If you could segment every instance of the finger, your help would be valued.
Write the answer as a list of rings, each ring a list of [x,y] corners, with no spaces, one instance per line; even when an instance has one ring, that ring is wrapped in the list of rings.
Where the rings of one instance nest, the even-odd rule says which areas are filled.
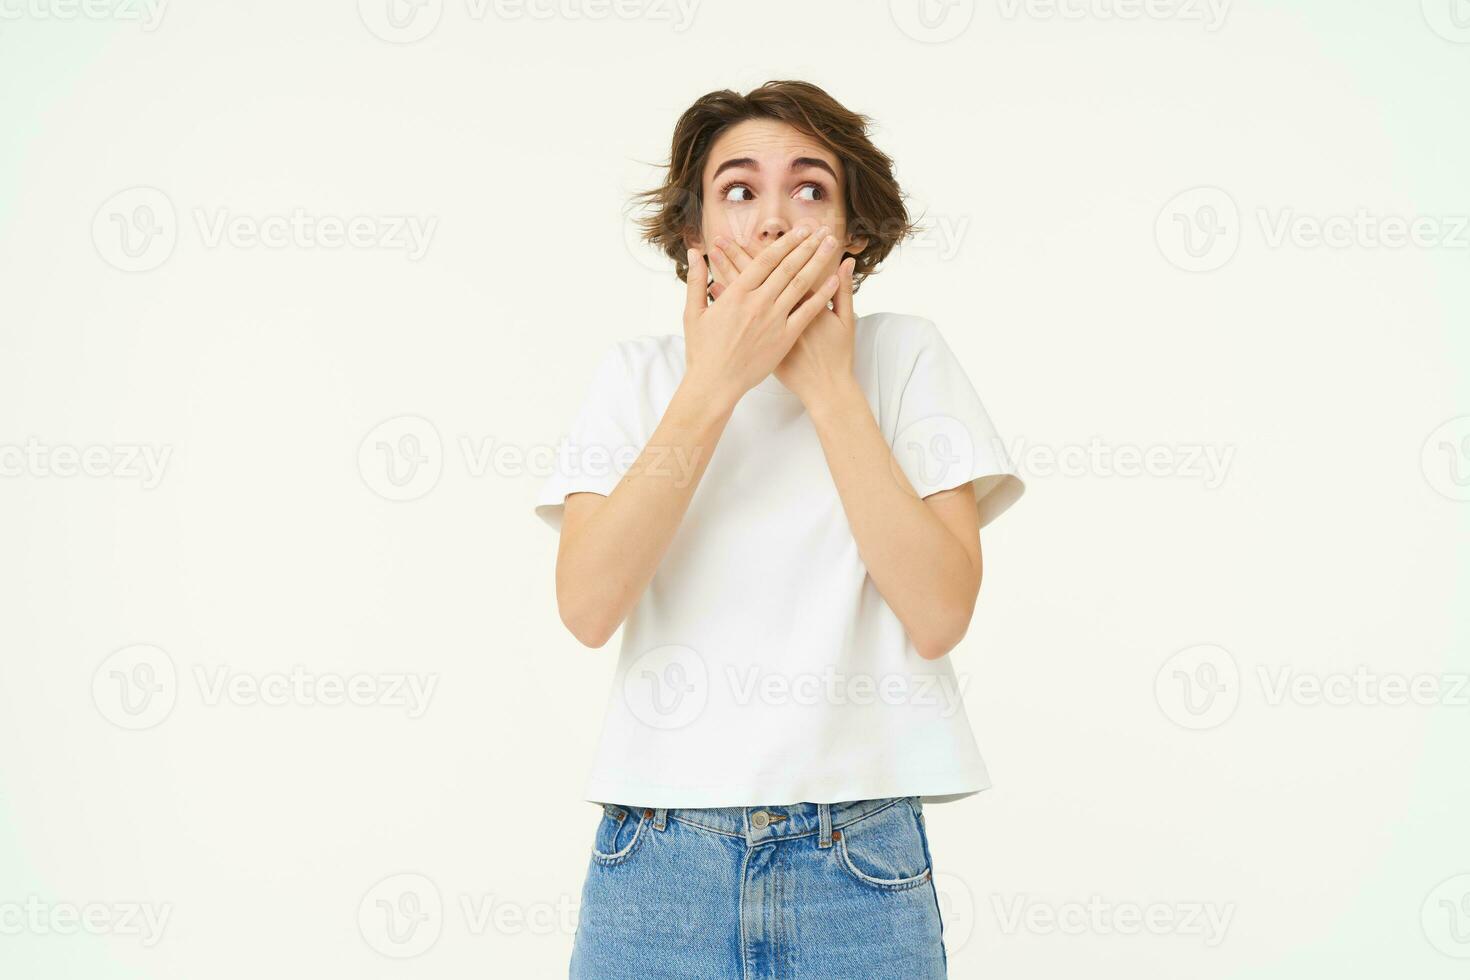
[[[748,291],[753,292],[764,284],[768,278],[788,256],[809,238],[816,237],[809,234],[812,230],[809,225],[800,225],[783,235],[774,243],[765,248],[741,274],[734,284]]]
[[[833,309],[837,316],[850,326],[855,323],[853,315],[853,272],[856,260],[854,257],[848,257],[839,265],[838,278],[838,288],[833,299]]]
[[[836,240],[828,234],[818,245],[816,237],[808,245],[815,245],[814,254],[805,253],[806,245],[792,254],[773,275],[761,292],[772,287],[772,283],[789,272],[790,279],[773,302],[783,311],[789,310],[796,306],[819,281],[826,263],[831,259],[836,248]],[[800,266],[796,265],[798,260],[802,260]]]
[[[722,249],[735,265],[742,273],[754,260],[737,239],[733,241],[721,238],[720,240]]]
[[[717,237],[710,253],[710,260],[717,272],[729,283],[735,282],[740,273],[723,249],[725,239]]]
[[[712,300],[718,300],[719,296],[723,292],[725,287],[721,283],[715,282],[710,287],[710,295]]]
[[[838,276],[834,274],[821,283],[811,297],[795,309],[787,319],[787,334],[785,339],[788,344],[794,344],[801,333],[820,312],[825,309],[838,287]]]
[[[764,284],[757,292],[771,303],[784,302],[782,310],[789,310],[817,283],[820,269],[812,264],[817,258],[827,259],[835,246],[835,241],[824,227],[786,256],[766,280]],[[792,297],[787,297],[783,294],[795,282],[803,287]]]
[[[707,308],[707,269],[698,250],[691,248],[687,252],[686,295],[685,316],[697,316]]]

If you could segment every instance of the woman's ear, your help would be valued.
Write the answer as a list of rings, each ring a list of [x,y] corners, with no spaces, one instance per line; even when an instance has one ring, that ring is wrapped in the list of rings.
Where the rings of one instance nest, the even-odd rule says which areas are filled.
[[[864,236],[850,236],[843,248],[844,253],[855,257],[860,254],[868,247],[870,240]]]

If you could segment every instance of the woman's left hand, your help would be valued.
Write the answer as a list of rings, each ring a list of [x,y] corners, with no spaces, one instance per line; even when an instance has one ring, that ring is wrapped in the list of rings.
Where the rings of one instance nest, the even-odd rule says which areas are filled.
[[[803,331],[773,373],[783,385],[799,396],[809,410],[842,386],[854,380],[855,322],[852,275],[856,258],[846,257],[837,269],[838,287],[830,309],[819,310],[816,317]],[[739,243],[723,237],[715,247],[739,273],[754,260]],[[717,299],[724,287],[718,281],[712,285],[711,295]]]

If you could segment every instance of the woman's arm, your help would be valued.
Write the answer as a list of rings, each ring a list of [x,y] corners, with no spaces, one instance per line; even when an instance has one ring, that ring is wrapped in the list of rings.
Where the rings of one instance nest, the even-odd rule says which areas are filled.
[[[637,459],[608,496],[590,492],[571,493],[566,497],[556,570],[556,591],[560,618],[582,644],[595,648],[603,646],[626,617],[651,580],[684,515],[733,409],[687,378],[676,391],[660,423]]]
[[[713,306],[707,296],[708,270],[700,254],[690,249],[684,325],[687,362],[685,375],[643,451],[607,497],[586,491],[566,495],[556,573],[557,608],[564,624],[585,646],[601,647],[618,628],[651,581],[682,519],[740,397],[773,369],[837,290],[837,276],[814,283],[825,254],[818,251],[825,237],[801,226],[748,267]]]
[[[843,382],[807,405],[861,557],[878,590],[900,620],[919,654],[929,660],[944,656],[963,638],[971,621],[982,578],[979,520],[973,482],[920,499],[894,458],[855,379]]]
[[[978,510],[973,483],[930,494],[921,500],[889,448],[852,370],[856,319],[851,274],[855,260],[848,258],[842,264],[832,310],[821,310],[777,370],[785,384],[800,393],[816,428],[862,560],[880,593],[894,611],[921,656],[934,660],[947,654],[965,635],[973,614],[982,576]],[[739,243],[725,242],[711,256],[727,274],[747,268],[754,260]]]

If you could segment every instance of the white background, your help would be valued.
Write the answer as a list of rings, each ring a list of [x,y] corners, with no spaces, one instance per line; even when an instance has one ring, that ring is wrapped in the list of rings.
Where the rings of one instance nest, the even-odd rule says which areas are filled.
[[[580,401],[599,351],[616,338],[678,331],[681,287],[659,257],[628,243],[627,195],[654,182],[678,113],[706,90],[805,77],[867,116],[929,232],[894,256],[857,296],[858,311],[895,310],[933,318],[966,366],[1029,484],[1026,496],[984,533],[987,573],[975,622],[954,657],[995,788],[928,813],[955,977],[1460,978],[1470,956],[1470,732],[1464,548],[1470,532],[1469,345],[1470,6],[1462,0],[1235,2],[938,3],[860,2],[525,7],[431,0],[391,24],[384,1],[68,5],[67,0],[0,1],[0,927],[0,975],[16,978],[563,977],[597,810],[579,799],[618,645],[585,650],[559,625],[552,588],[556,538],[531,512],[540,477],[515,459],[555,444]],[[330,247],[298,234],[270,247],[210,233],[221,215],[247,229],[299,210],[306,221],[366,219],[367,245]],[[368,704],[266,703],[250,687],[294,671],[371,685]],[[395,246],[394,217],[433,227],[419,255]],[[391,686],[409,674],[433,684],[426,704],[395,704]],[[1380,683],[1418,679],[1429,703],[1386,703]],[[379,443],[425,460],[398,487]],[[417,929],[388,932],[385,911],[419,900]],[[1388,248],[1380,235],[1421,217],[1419,242]],[[1336,679],[1354,682],[1334,704],[1301,686]],[[1347,233],[1334,246],[1312,241],[1314,226]],[[168,918],[151,933],[133,905]],[[1127,457],[1157,447],[1149,473]],[[67,464],[91,448],[90,475]],[[1130,929],[1130,908],[1158,925]]]

